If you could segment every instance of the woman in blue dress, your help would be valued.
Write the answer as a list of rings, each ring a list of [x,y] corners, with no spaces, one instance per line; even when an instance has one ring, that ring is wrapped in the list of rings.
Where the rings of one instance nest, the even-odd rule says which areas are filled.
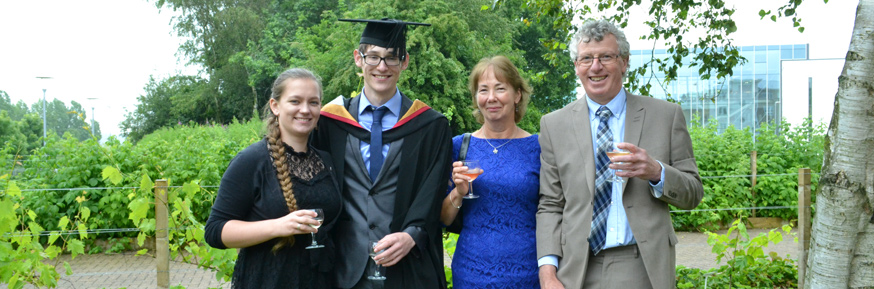
[[[540,163],[540,148],[537,135],[533,135],[516,126],[525,113],[531,90],[514,65],[504,56],[482,59],[471,72],[469,86],[475,108],[473,113],[482,127],[471,134],[465,160],[478,160],[483,171],[471,184],[467,182],[471,179],[462,173],[468,170],[458,158],[463,136],[453,137],[453,185],[444,200],[441,213],[441,221],[448,226],[461,228],[451,267],[454,288],[540,288],[539,282],[535,241],[536,213],[538,202]],[[480,197],[473,199],[463,199],[470,191],[470,184],[473,186],[472,193]]]

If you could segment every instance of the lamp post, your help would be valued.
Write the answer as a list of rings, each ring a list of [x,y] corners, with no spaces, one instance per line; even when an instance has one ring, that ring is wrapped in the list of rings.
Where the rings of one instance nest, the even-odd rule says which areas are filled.
[[[86,99],[90,100],[92,106],[91,125],[91,131],[92,137],[96,136],[95,125],[95,109],[94,102],[99,98],[92,97]]]
[[[42,112],[43,124],[43,146],[47,145],[46,144],[47,133],[46,116],[46,100],[45,96],[47,88],[43,88],[42,91],[43,91],[42,106],[43,114]],[[51,79],[52,79],[52,77],[40,76],[39,76],[35,78],[40,79],[46,80]]]

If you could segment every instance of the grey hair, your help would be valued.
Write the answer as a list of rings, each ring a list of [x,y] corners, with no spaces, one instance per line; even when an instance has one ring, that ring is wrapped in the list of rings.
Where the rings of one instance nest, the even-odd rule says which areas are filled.
[[[619,49],[619,57],[626,60],[630,55],[630,45],[624,33],[612,23],[606,20],[592,20],[584,23],[582,27],[574,34],[568,46],[571,59],[576,60],[578,51],[577,51],[579,43],[588,43],[594,39],[596,41],[602,41],[606,35],[611,34],[616,38]]]

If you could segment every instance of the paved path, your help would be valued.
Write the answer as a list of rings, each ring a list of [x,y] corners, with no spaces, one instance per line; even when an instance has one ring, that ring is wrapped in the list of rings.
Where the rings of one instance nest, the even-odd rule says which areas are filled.
[[[132,253],[109,255],[104,254],[86,255],[80,255],[75,260],[71,260],[69,255],[62,256],[60,260],[70,262],[74,275],[66,276],[60,269],[62,277],[58,284],[58,288],[73,288],[77,289],[94,288],[157,288],[156,260],[150,256],[136,256]],[[689,267],[706,269],[716,267],[716,256],[706,242],[707,238],[704,233],[678,232],[677,259],[677,264]],[[170,286],[180,285],[189,288],[230,288],[229,284],[216,281],[214,272],[198,268],[194,265],[181,262],[170,262]],[[773,251],[784,257],[788,255],[797,261],[799,246],[791,236],[784,236],[784,241],[779,244],[766,247],[765,252]],[[753,229],[748,231],[752,237],[767,230]]]

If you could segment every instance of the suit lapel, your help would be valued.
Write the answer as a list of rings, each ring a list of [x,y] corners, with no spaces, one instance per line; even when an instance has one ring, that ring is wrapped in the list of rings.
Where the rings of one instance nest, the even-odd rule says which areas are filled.
[[[574,102],[572,110],[572,120],[576,142],[579,147],[578,151],[581,155],[579,156],[582,164],[584,164],[584,170],[587,189],[591,192],[595,192],[595,172],[594,161],[586,161],[593,158],[594,150],[592,146],[592,140],[591,123],[587,104],[585,97]]]
[[[646,109],[641,104],[639,100],[640,96],[630,94],[626,94],[626,109],[625,128],[624,141],[635,145],[636,146],[640,147],[640,141],[646,113]],[[623,182],[623,192],[628,183],[629,182]]]
[[[361,174],[365,176],[369,176],[369,172],[363,160],[363,156],[360,150],[360,143],[361,141],[354,137],[348,137],[351,135],[347,135],[347,139],[349,148],[349,153],[353,154],[357,162],[357,168]],[[360,118],[359,112],[360,98],[364,97],[363,94],[359,94],[359,95],[349,100],[348,105],[346,108],[352,117],[358,122]]]
[[[625,142],[640,146],[639,142],[641,137],[646,110],[645,109],[638,100],[640,96],[629,94],[627,94],[626,107],[625,132],[624,138]]]
[[[358,110],[360,103],[360,98],[365,96],[362,95],[364,94],[360,94],[356,97],[352,98],[349,102],[349,104],[346,109],[352,116],[355,120],[356,122],[359,121],[359,110]]]

